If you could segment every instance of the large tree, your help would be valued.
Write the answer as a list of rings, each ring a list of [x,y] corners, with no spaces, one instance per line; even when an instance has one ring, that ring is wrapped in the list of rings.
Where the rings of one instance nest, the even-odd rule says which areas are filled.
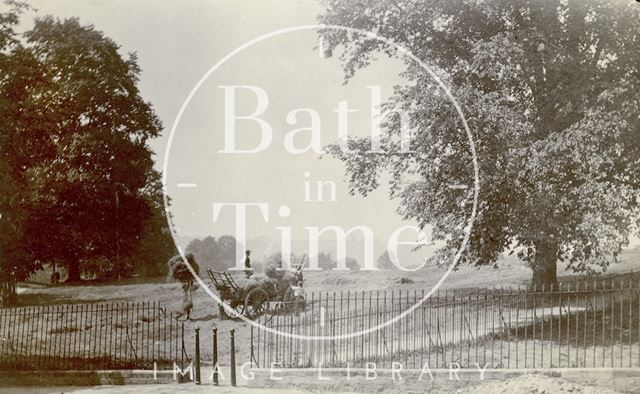
[[[4,191],[12,201],[3,206],[3,214],[17,218],[14,226],[20,230],[13,242],[16,250],[3,249],[1,253],[11,266],[17,263],[27,272],[37,269],[41,263],[59,261],[67,266],[69,281],[81,280],[80,264],[83,260],[103,258],[109,261],[123,261],[136,251],[145,225],[152,214],[153,191],[148,190],[158,176],[153,170],[152,154],[147,144],[148,139],[158,136],[161,125],[150,104],[143,100],[137,87],[140,70],[134,53],[123,59],[118,45],[91,26],[82,26],[77,19],[58,20],[50,17],[38,18],[31,30],[19,36],[11,29],[17,22],[18,9],[2,15],[0,33],[6,36],[2,49],[3,61],[0,65],[0,116],[3,120],[1,146],[3,161],[0,167]]]
[[[10,11],[0,14],[0,231],[3,235],[0,239],[0,283],[7,283],[26,277],[40,264],[29,256],[29,252],[20,244],[23,237],[27,205],[22,203],[26,184],[22,181],[23,161],[21,157],[28,156],[28,150],[19,144],[13,131],[15,120],[12,115],[21,109],[20,100],[24,97],[23,92],[19,85],[23,83],[27,85],[36,78],[35,63],[23,51],[15,29],[19,22],[19,14],[30,7],[22,3],[6,2]]]
[[[147,187],[146,195],[152,210],[152,216],[147,222],[137,249],[132,255],[128,257],[127,274],[133,271],[143,278],[153,278],[164,277],[168,274],[167,269],[167,261],[173,256],[177,254],[175,243],[168,225],[167,216],[164,205],[164,196],[162,190],[161,178],[159,173],[154,170],[150,177]]]
[[[460,104],[471,129],[477,153],[480,183],[477,215],[462,262],[476,265],[495,264],[500,253],[515,250],[533,271],[533,286],[557,286],[556,270],[558,261],[577,271],[594,271],[606,269],[637,229],[640,182],[640,105],[640,7],[635,1],[591,0],[538,1],[530,0],[405,0],[385,1],[363,0],[326,0],[321,22],[372,31],[399,43],[438,72]],[[406,86],[397,88],[388,105],[411,111],[412,154],[398,154],[400,123],[395,117],[387,120],[386,154],[365,154],[371,143],[365,139],[350,140],[351,153],[332,146],[330,151],[345,162],[352,192],[367,193],[378,186],[378,175],[389,170],[391,194],[399,198],[400,213],[424,226],[432,224],[434,238],[448,241],[440,257],[449,257],[460,246],[471,209],[473,176],[470,146],[459,117],[450,102],[421,67],[384,42],[342,31],[326,30],[322,32],[328,54],[340,50],[348,80],[360,67],[365,67],[382,51],[406,61]],[[470,186],[465,192],[449,187],[458,183]]]

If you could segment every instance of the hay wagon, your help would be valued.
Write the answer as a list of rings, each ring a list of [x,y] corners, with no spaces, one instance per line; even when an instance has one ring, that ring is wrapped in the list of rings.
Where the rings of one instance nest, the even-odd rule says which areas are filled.
[[[297,311],[302,301],[299,294],[296,290],[301,288],[303,279],[302,274],[304,259],[294,267],[292,273],[285,278],[278,279],[274,278],[266,278],[262,281],[246,287],[240,286],[229,272],[216,271],[211,269],[206,270],[210,279],[224,305],[219,305],[219,316],[224,319],[236,318],[242,316],[252,319],[264,314],[275,312],[290,311],[294,306]]]

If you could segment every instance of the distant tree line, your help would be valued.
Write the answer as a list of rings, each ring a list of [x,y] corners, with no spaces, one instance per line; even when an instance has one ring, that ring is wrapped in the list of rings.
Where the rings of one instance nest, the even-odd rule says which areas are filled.
[[[235,259],[236,239],[230,235],[224,235],[217,238],[212,236],[208,236],[202,239],[195,239],[189,242],[185,251],[192,254],[201,266],[218,271],[225,271],[235,266]],[[252,260],[252,266],[255,271],[261,273],[266,265],[273,265],[272,262],[278,262],[277,267],[282,267],[282,254],[280,252],[269,255],[263,262],[259,259]],[[324,271],[331,270],[337,267],[337,262],[335,258],[331,253],[319,252],[318,257],[318,267]],[[346,267],[352,270],[356,270],[360,268],[359,264],[355,259],[346,257]],[[290,264],[294,264],[300,261],[304,255],[294,255]],[[308,259],[305,259],[305,264],[308,268]]]
[[[218,238],[212,236],[208,236],[203,239],[193,239],[187,246],[186,253],[191,253],[202,267],[219,271],[225,271],[235,266],[235,257],[236,241],[234,237],[229,235],[224,235]]]

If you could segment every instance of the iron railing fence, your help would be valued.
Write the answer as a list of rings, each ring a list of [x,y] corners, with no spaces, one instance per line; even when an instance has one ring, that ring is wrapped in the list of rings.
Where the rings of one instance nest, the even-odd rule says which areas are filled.
[[[0,309],[0,370],[71,370],[148,369],[172,366],[174,361],[184,359],[184,325],[155,301],[136,303],[117,303],[41,306]]]
[[[637,281],[597,282],[575,282],[563,285],[553,291],[525,288],[492,288],[447,290],[438,292],[422,302],[425,292],[413,290],[325,293],[309,293],[304,311],[299,313],[275,313],[263,316],[257,321],[270,330],[251,328],[251,359],[258,367],[269,367],[273,363],[285,367],[366,367],[368,363],[374,363],[380,368],[391,368],[394,361],[404,368],[421,369],[426,363],[431,368],[450,367],[453,362],[463,368],[485,367],[496,368],[619,367],[640,367],[640,288]]]

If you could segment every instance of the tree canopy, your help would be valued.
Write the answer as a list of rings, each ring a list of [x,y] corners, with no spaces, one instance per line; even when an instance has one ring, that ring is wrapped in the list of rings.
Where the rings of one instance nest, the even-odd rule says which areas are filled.
[[[533,270],[533,284],[555,286],[557,261],[579,272],[605,270],[638,227],[638,200],[640,188],[640,121],[640,7],[636,2],[609,0],[436,0],[428,1],[326,0],[321,23],[348,26],[374,32],[404,47],[439,73],[461,106],[473,134],[479,169],[480,185],[477,216],[462,262],[475,265],[495,264],[500,253],[515,250]],[[365,154],[371,143],[365,139],[350,140],[351,153],[333,145],[329,151],[345,162],[352,192],[366,194],[378,186],[379,173],[389,170],[391,195],[399,198],[399,212],[423,226],[433,225],[433,238],[448,241],[440,256],[447,262],[462,242],[464,229],[471,212],[473,177],[469,144],[456,110],[420,66],[398,53],[394,47],[366,36],[328,29],[321,32],[328,52],[341,54],[347,80],[382,52],[406,60],[406,86],[398,87],[388,105],[411,111],[412,154],[398,155],[400,127],[398,119],[387,119],[386,155]],[[469,185],[468,190],[451,190],[450,184]]]
[[[0,15],[0,145],[2,161],[0,165],[2,225],[11,240],[3,239],[1,255],[3,271],[19,269],[22,278],[45,263],[57,261],[68,267],[69,280],[80,280],[80,261],[101,258],[117,262],[135,254],[147,222],[154,213],[159,187],[159,177],[153,166],[152,154],[147,143],[149,139],[158,136],[162,126],[150,104],[143,99],[137,87],[140,73],[135,53],[123,58],[117,44],[92,27],[83,25],[76,18],[60,20],[49,17],[36,18],[32,29],[21,35],[15,32],[23,5],[15,4],[13,10]]]

